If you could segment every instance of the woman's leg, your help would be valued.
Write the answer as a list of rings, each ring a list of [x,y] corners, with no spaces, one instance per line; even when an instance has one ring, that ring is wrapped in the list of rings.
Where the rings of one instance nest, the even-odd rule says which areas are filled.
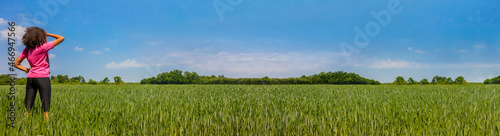
[[[32,108],[36,97],[38,87],[34,84],[34,79],[32,78],[27,78],[26,90],[25,101],[25,106],[28,112],[30,112]]]
[[[42,103],[42,106],[44,110],[46,117],[47,120],[48,118],[48,113],[50,109],[51,93],[51,89],[50,78],[46,77],[48,78],[37,78],[37,83],[40,94],[41,99]]]

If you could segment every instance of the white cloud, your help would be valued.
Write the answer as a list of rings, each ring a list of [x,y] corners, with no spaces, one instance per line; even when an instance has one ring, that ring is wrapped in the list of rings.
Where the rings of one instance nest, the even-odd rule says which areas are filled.
[[[441,64],[434,64],[418,63],[413,61],[399,60],[392,60],[390,59],[382,60],[376,58],[372,59],[367,59],[363,61],[365,63],[360,63],[353,65],[359,67],[364,67],[380,69],[387,68],[434,68],[455,69],[464,69],[485,68],[500,68],[500,64],[490,63],[491,64],[471,63],[458,63],[452,64],[454,63],[445,64],[439,63]]]
[[[54,54],[49,54],[49,59],[52,59],[56,57],[56,55]]]
[[[423,54],[428,52],[427,51],[419,50],[415,50],[415,53]],[[415,49],[412,47],[407,47],[407,50],[412,51]]]
[[[195,60],[185,60],[184,63],[187,64],[191,64],[196,67],[201,68],[205,68],[211,70],[224,70],[232,72],[254,72],[261,73],[286,71],[297,70],[302,70],[317,69],[321,67],[325,67],[329,64],[332,64],[327,59],[317,56],[307,55],[296,53],[281,54],[275,53],[235,53],[221,52],[216,55],[208,56],[210,57],[206,61],[198,62]]]
[[[474,45],[474,48],[478,49],[482,49],[485,48],[485,45],[477,44],[478,45]]]
[[[22,26],[18,25],[17,25],[13,27],[15,28],[14,32],[15,36],[13,37],[16,41],[16,46],[20,46],[23,45],[22,42],[22,37],[24,36],[26,28]],[[8,37],[9,39],[8,33],[11,33],[7,27],[1,27],[3,28],[7,28],[3,30],[0,30],[0,35],[1,39],[0,40],[7,40]]]
[[[213,46],[208,46],[210,47],[199,48],[195,48],[194,51],[204,51],[209,50],[213,48]]]
[[[135,59],[128,59],[120,63],[118,63],[112,62],[105,65],[105,68],[114,69],[126,68],[139,67],[146,67],[147,65],[145,64],[137,63]]]
[[[34,19],[32,14],[26,14],[20,13],[18,16],[18,17],[20,20],[19,24],[21,25],[28,26],[42,26],[46,25],[44,23],[39,21],[38,19]],[[18,23],[17,21],[16,24]]]
[[[463,67],[478,68],[500,68],[500,64],[466,64],[462,65]]]
[[[74,51],[83,51],[85,49],[77,46],[74,48]]]
[[[91,51],[90,53],[97,55],[103,54],[101,52],[97,51]]]
[[[292,73],[298,71],[307,71],[322,70],[327,68],[334,64],[339,60],[344,59],[342,55],[338,53],[320,52],[316,52],[307,54],[290,52],[288,53],[240,53],[220,52],[216,54],[202,52],[198,50],[194,52],[180,52],[168,54],[167,57],[178,59],[180,64],[186,65],[191,68],[213,71],[223,71],[227,73],[236,73],[248,75],[269,74],[279,72],[285,72]]]
[[[7,24],[7,21],[2,18],[0,18],[0,25],[4,25]]]
[[[385,60],[375,60],[372,64],[367,67],[372,68],[417,68],[422,66],[419,63],[415,62],[409,62],[405,60],[395,60],[387,59]]]
[[[110,48],[105,48],[104,51],[110,51]]]
[[[427,53],[427,51],[420,50],[416,50],[415,52],[421,54]]]
[[[161,41],[149,41],[151,42],[147,42],[146,45],[158,45],[162,43]]]
[[[487,64],[471,63],[462,63],[460,64],[445,64],[435,65],[435,67],[444,68],[500,68],[500,64]]]

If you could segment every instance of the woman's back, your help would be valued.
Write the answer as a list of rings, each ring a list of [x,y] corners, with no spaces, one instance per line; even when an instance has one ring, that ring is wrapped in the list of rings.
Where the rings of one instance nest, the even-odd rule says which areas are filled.
[[[30,72],[29,70],[27,78],[47,77],[49,77],[49,70],[50,72],[49,63],[48,52],[49,50],[54,48],[54,46],[53,42],[48,42],[46,43],[41,45],[33,49],[27,48],[25,48],[19,57],[22,59],[27,58],[28,61],[31,67]]]

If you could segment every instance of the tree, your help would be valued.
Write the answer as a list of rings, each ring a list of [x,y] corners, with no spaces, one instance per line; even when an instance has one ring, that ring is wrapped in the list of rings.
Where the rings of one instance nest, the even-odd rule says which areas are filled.
[[[183,75],[181,70],[174,69],[174,70],[169,72],[169,77],[172,77],[169,81],[174,84],[185,84],[184,79],[185,77]]]
[[[428,79],[425,78],[421,80],[420,83],[421,85],[425,85],[429,84],[429,83]]]
[[[105,77],[101,82],[101,83],[106,84],[107,84],[111,81],[107,78],[109,77]]]
[[[121,77],[117,76],[115,76],[114,79],[114,83],[117,84],[123,83],[123,80],[122,82]]]
[[[85,83],[85,80],[83,76],[79,75],[78,77],[80,82]]]
[[[17,78],[16,83],[18,85],[26,85],[27,81],[27,78]]]
[[[9,85],[11,80],[11,77],[10,76],[6,74],[2,74],[1,76],[0,74],[0,85]]]
[[[499,77],[492,78],[490,82],[490,84],[500,84],[500,76],[497,76]]]
[[[453,79],[450,77],[447,78],[447,83],[451,84],[454,83]]]
[[[400,76],[399,75],[393,83],[394,84],[402,85],[407,83],[407,81],[403,78],[405,77]]]
[[[184,77],[185,81],[184,82],[188,84],[196,84],[200,82],[199,79],[199,75],[195,72],[191,72],[185,71],[184,73]]]
[[[496,77],[490,79],[486,79],[483,83],[486,84],[500,84],[500,76]]]
[[[439,79],[439,76],[435,75],[437,76],[434,76],[431,82],[433,83],[437,83]]]
[[[437,76],[433,77],[432,82],[434,84],[448,84],[453,83],[453,79],[452,81],[451,77],[447,78],[446,77],[442,77],[435,75]]]
[[[151,78],[146,78],[148,79],[142,79],[140,82],[140,84],[151,84],[150,79]]]
[[[464,78],[463,76],[460,76],[455,79],[455,83],[460,84],[467,84],[467,82]]]
[[[83,76],[80,75],[76,77],[71,77],[68,82],[71,83],[85,83],[85,80]],[[66,78],[68,76],[63,76],[63,78]]]
[[[69,79],[67,75],[64,76],[59,74],[58,76],[57,74],[57,81],[60,83],[69,83]]]
[[[418,82],[416,82],[410,77],[407,82],[409,83],[407,84],[416,84]]]
[[[50,77],[51,81],[57,82],[58,81],[56,76],[51,75],[53,76]]]
[[[78,77],[71,77],[69,80],[69,82],[79,82]]]
[[[64,75],[64,80],[67,82],[65,83],[69,83],[70,79],[68,75]]]
[[[490,84],[491,80],[490,79],[486,79],[483,83],[484,84]]]
[[[97,84],[97,82],[91,79],[89,79],[88,84],[92,84],[93,85]]]

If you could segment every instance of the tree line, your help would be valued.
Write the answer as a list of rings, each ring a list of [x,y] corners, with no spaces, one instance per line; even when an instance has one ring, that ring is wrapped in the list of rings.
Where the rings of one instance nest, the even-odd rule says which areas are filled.
[[[375,80],[362,77],[357,74],[353,73],[349,73],[341,71],[333,72],[321,72],[321,73],[308,76],[303,75],[303,76],[295,78],[296,77],[284,78],[270,78],[266,76],[262,78],[228,78],[223,75],[200,76],[195,72],[184,71],[178,70],[171,70],[173,71],[161,73],[154,77],[143,79],[139,82],[142,84],[231,84],[254,85],[261,85],[284,84],[371,84],[376,85],[381,83]]]
[[[500,84],[500,76],[496,77],[490,79],[486,79],[483,83],[486,84]]]
[[[81,76],[71,77],[70,79],[68,75],[58,75],[56,76],[52,75],[51,77],[50,75],[51,84],[89,84],[93,85],[102,84],[124,84],[120,76],[116,76],[112,79],[114,79],[114,83],[111,83],[108,77],[106,77],[102,80],[98,82],[91,79],[90,78],[88,82],[87,83],[84,77],[80,75]],[[10,76],[5,74],[1,74],[3,75],[0,75],[0,85],[5,85],[9,84],[10,79]],[[27,79],[26,77],[20,78],[15,77],[16,84],[19,85],[24,85],[27,83]]]
[[[303,75],[303,76],[296,78],[293,77],[289,78],[271,78],[267,77],[259,78],[228,78],[223,75],[199,76],[196,72],[192,72],[177,70],[162,73],[155,77],[147,78],[140,81],[141,84],[232,84],[255,85],[278,84],[368,84],[377,85],[381,82],[371,79],[363,78],[357,74],[340,71],[334,72],[321,72],[321,73],[308,76]],[[392,84],[401,85],[416,85],[439,84],[469,84],[462,75],[453,80],[451,77],[434,76],[430,82],[427,78],[417,81],[410,77],[407,81],[403,76],[398,76]],[[114,83],[111,83],[110,79],[106,76],[103,80],[97,81],[90,79],[87,82],[83,76],[70,77],[67,75],[59,75],[55,76],[53,74],[50,78],[51,80],[51,84],[88,84],[92,85],[103,84],[126,84],[122,80],[120,76],[113,77]],[[0,85],[8,85],[10,80],[10,76],[3,73],[0,77]],[[500,76],[489,79],[487,79],[482,83],[487,84],[500,84]],[[25,85],[28,79],[24,77],[22,78],[15,78],[16,84],[19,85]]]
[[[435,75],[432,79],[430,83],[427,78],[425,78],[419,81],[416,81],[412,78],[411,77],[407,80],[403,79],[405,78],[401,76],[398,76],[394,82],[391,84],[404,85],[416,85],[421,84],[419,85],[436,84],[440,84],[438,85],[447,84],[468,84],[468,83],[463,76],[456,77],[454,81],[451,77],[443,77]]]
[[[111,84],[110,79],[107,77],[106,77],[102,80],[98,82],[92,79],[89,79],[87,83],[85,79],[82,75],[78,76],[69,78],[67,75],[61,75],[53,76],[53,75],[50,77],[52,85],[53,84],[89,84],[93,85],[100,84]],[[124,84],[124,80],[123,82],[120,76],[116,76],[112,79],[114,79],[114,84]]]

